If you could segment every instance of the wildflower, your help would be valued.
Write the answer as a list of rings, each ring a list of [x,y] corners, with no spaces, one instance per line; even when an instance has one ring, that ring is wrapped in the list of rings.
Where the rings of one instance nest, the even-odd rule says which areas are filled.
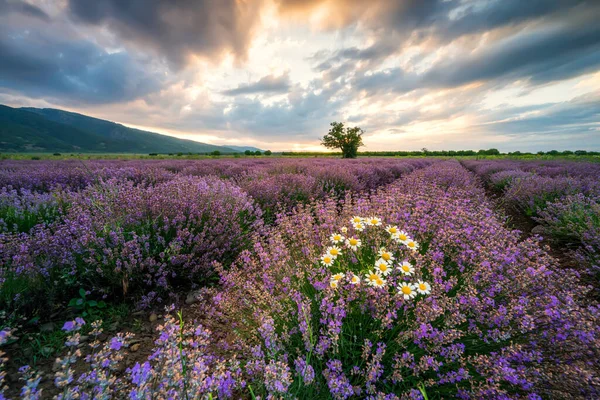
[[[353,216],[355,217],[351,218],[350,222],[354,225],[362,222],[363,220],[364,219],[358,216]]]
[[[413,284],[409,284],[405,282],[402,282],[398,287],[399,294],[403,296],[405,300],[407,300],[415,297],[417,293],[416,290],[416,286]]]
[[[336,246],[330,246],[329,248],[328,246],[327,253],[328,255],[335,259],[338,256],[342,254],[342,252],[340,248]]]
[[[383,259],[384,261],[388,263],[394,260],[395,259],[392,253],[388,251],[383,247],[378,252],[379,257]]]
[[[397,268],[405,275],[410,275],[414,274],[414,268],[409,262],[405,261]]]
[[[378,287],[382,287],[384,286],[386,282],[378,273],[373,271],[366,272],[366,276],[367,282],[369,286]]]
[[[343,227],[339,230],[341,230],[341,232],[345,234],[346,232],[347,234],[348,229],[347,227]]]
[[[431,287],[429,283],[419,280],[416,286],[416,289],[418,293],[423,294],[430,294],[431,292]]]
[[[391,272],[391,268],[389,264],[382,258],[380,258],[375,264],[375,271],[380,274],[384,276],[387,276]]]
[[[351,238],[346,239],[346,246],[355,251],[360,247],[362,243],[360,239],[353,237],[349,237]]]
[[[343,242],[345,238],[341,234],[337,233],[335,233],[330,236],[330,240],[335,244]]]
[[[389,234],[393,236],[398,233],[398,230],[397,226],[387,225],[385,229]]]
[[[360,232],[364,230],[365,229],[365,225],[361,222],[358,222],[353,224],[354,229]]]
[[[331,280],[330,282],[330,286],[332,289],[336,289],[339,285],[338,281],[334,280]]]
[[[373,216],[374,217],[370,217],[364,222],[368,225],[373,226],[381,226],[381,219],[377,217]]]
[[[405,244],[408,248],[414,251],[415,251],[419,248],[419,244],[415,241],[411,239],[407,241],[406,240]]]
[[[343,273],[338,273],[333,275],[332,274],[331,280],[339,281],[345,277],[345,274]]]
[[[360,277],[358,275],[352,274],[352,277],[350,279],[350,284],[355,285],[359,284],[360,282]]]
[[[333,257],[328,254],[326,254],[321,257],[321,262],[324,266],[329,267],[332,265],[333,265],[334,259]]]
[[[401,230],[394,235],[394,238],[398,241],[403,243],[411,239],[410,237],[405,231]]]

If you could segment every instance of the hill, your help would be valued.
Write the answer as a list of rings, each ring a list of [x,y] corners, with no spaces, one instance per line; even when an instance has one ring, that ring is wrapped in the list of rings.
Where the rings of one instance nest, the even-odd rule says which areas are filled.
[[[155,133],[127,127],[120,124],[79,114],[56,109],[22,108],[16,108],[0,105],[0,152],[71,152],[128,153],[176,153],[180,152],[189,153],[207,153],[217,150],[223,153],[233,153],[238,151],[230,148],[175,138]]]

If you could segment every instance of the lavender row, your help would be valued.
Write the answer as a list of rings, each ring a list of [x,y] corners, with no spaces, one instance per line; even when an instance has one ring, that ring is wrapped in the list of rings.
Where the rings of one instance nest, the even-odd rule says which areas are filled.
[[[199,305],[204,325],[185,323],[168,309],[166,322],[160,326],[155,349],[147,361],[138,363],[121,375],[118,371],[132,337],[123,334],[103,343],[93,340],[90,354],[85,357],[92,371],[75,373],[74,364],[83,358],[79,345],[82,319],[67,323],[64,328],[72,334],[66,344],[69,353],[59,360],[54,383],[63,398],[113,397],[116,392],[133,399],[160,398],[323,398],[414,399],[433,398],[494,399],[597,398],[600,388],[597,364],[600,347],[600,314],[597,306],[583,306],[588,287],[582,287],[576,274],[559,268],[534,239],[519,241],[517,234],[507,229],[491,209],[479,180],[455,162],[444,162],[416,171],[370,196],[347,194],[342,205],[332,199],[317,201],[280,216],[276,225],[264,228],[264,235],[255,237],[251,249],[243,251],[231,268],[217,268],[222,286],[203,290],[205,301]],[[39,396],[39,375],[24,367],[25,393]],[[98,338],[100,329],[95,325],[91,335]]]
[[[597,286],[600,281],[600,178],[600,164],[557,161],[546,163],[534,162],[497,161],[464,161],[465,165],[482,176],[491,185],[501,192],[503,201],[530,216],[539,223],[544,232],[561,246],[574,249],[573,254],[576,259],[592,277]]]

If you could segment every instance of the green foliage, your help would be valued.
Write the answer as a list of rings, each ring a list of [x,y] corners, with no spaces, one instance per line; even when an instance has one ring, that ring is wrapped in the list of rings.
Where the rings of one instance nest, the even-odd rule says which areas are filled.
[[[250,150],[245,150],[244,153],[247,157],[248,156],[253,155],[253,152]]]
[[[265,156],[269,156],[273,154],[272,153],[271,150],[266,150],[264,153]]]
[[[215,156],[220,156],[221,154],[222,153],[218,150],[216,150],[212,152],[211,151],[210,155]]]
[[[263,155],[262,154],[260,150],[256,150],[254,153],[254,155],[261,156],[259,155]]]
[[[358,147],[363,146],[362,136],[365,132],[359,127],[344,127],[344,124],[340,122],[332,122],[330,130],[322,139],[322,145],[330,149],[341,149],[343,158],[357,158]]]
[[[72,309],[73,309],[76,315],[80,315],[85,318],[90,317],[93,319],[98,316],[100,310],[106,309],[106,304],[104,301],[100,301],[92,300],[87,298],[87,292],[82,288],[80,288],[78,294],[79,292],[79,297],[72,298],[68,305]]]

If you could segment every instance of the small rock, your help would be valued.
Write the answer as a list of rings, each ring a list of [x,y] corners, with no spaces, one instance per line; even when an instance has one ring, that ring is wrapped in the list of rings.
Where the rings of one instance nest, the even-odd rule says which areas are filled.
[[[139,349],[141,345],[139,343],[135,343],[137,344],[133,344],[130,348],[130,351],[133,352],[137,352]]]
[[[51,332],[55,330],[55,326],[56,326],[54,322],[49,322],[40,326],[40,331],[43,332]]]
[[[545,229],[542,225],[538,225],[533,228],[532,228],[531,232],[532,234],[541,235],[545,234]]]
[[[150,313],[149,320],[150,322],[154,322],[157,321],[158,318],[156,313],[152,313],[151,315]]]

